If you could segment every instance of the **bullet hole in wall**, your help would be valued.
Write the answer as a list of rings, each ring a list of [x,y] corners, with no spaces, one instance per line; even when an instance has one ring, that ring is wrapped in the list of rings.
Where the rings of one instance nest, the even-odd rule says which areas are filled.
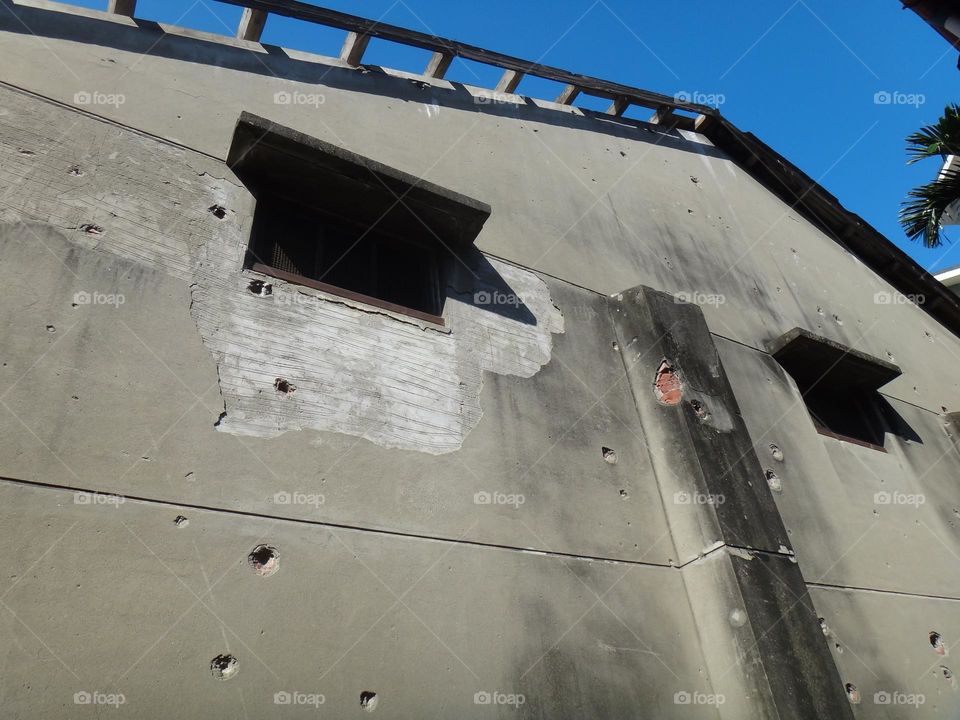
[[[267,283],[262,280],[256,279],[250,282],[247,289],[253,294],[264,297],[272,295],[272,284]]]
[[[220,205],[216,204],[209,207],[208,210],[209,212],[219,219],[223,219],[226,214],[226,208]]]
[[[261,544],[256,547],[248,556],[248,563],[253,570],[263,577],[267,577],[275,573],[279,567],[279,554],[276,549],[270,546]]]
[[[938,655],[947,655],[947,649],[942,637],[937,631],[931,631],[929,634],[929,642],[931,646]]]
[[[711,416],[706,406],[698,400],[694,399],[690,401],[690,405],[698,419],[701,421],[705,421]]]
[[[851,683],[846,683],[845,688],[846,694],[850,702],[854,704],[860,704],[860,694],[856,686]]]
[[[217,656],[211,661],[210,666],[211,672],[216,679],[221,680],[227,680],[235,676],[239,669],[239,664],[237,658],[232,655],[226,654],[222,654]]]
[[[605,461],[610,464],[616,464],[618,460],[616,453],[613,449],[604,446],[602,449],[602,456]]]
[[[275,378],[274,387],[278,393],[286,395],[292,394],[296,390],[296,386],[284,379],[280,378]]]
[[[368,691],[362,691],[360,697],[360,706],[369,713],[375,710],[378,703],[378,698],[375,692]]]
[[[771,470],[766,468],[765,473],[768,486],[774,492],[782,492],[782,480]]]

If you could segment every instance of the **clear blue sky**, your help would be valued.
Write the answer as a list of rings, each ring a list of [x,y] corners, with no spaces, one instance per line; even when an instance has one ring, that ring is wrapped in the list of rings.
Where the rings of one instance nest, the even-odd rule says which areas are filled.
[[[769,0],[681,3],[644,0],[555,0],[551,3],[514,0],[312,0],[316,4],[447,37],[574,71],[674,95],[679,92],[708,94],[723,100],[721,111],[742,129],[751,131],[806,172],[930,271],[960,264],[960,244],[929,251],[905,238],[897,221],[897,209],[909,188],[934,178],[938,168],[934,160],[911,167],[905,166],[904,137],[922,125],[934,122],[948,102],[957,101],[957,52],[897,0]],[[235,30],[241,9],[209,0],[139,0],[137,16],[222,33]],[[344,33],[271,15],[262,41],[334,56]],[[425,53],[375,41],[364,58],[370,62],[413,71],[423,68]],[[500,74],[497,70],[457,60],[447,77],[492,88]],[[557,92],[551,83],[527,79],[518,92],[548,98]],[[107,0],[72,0],[76,4],[105,10]],[[900,101],[877,105],[875,95],[884,92]],[[960,230],[952,228],[951,237],[960,238]]]

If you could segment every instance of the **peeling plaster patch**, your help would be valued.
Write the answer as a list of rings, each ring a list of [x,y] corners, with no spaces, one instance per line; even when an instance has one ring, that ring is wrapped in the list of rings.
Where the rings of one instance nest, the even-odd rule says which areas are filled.
[[[445,310],[446,329],[280,281],[273,280],[273,302],[251,293],[249,277],[238,272],[246,238],[233,231],[231,237],[212,241],[207,256],[224,261],[221,269],[202,263],[192,290],[192,312],[205,344],[216,358],[226,412],[216,429],[238,435],[273,437],[289,430],[314,429],[363,437],[381,446],[439,454],[457,450],[481,418],[480,395],[484,371],[530,378],[550,359],[553,333],[563,332],[563,316],[552,303],[546,283],[530,272],[490,258],[490,267],[524,303],[535,322],[525,322],[455,297],[448,297]],[[278,376],[297,389],[285,394],[276,383]],[[217,243],[229,246],[214,254]]]

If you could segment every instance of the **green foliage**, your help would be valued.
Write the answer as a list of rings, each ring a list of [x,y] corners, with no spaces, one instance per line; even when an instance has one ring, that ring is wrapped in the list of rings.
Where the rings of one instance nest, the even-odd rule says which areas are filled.
[[[925,247],[934,248],[943,244],[941,228],[944,212],[954,202],[960,199],[960,172],[947,172],[935,180],[912,190],[902,205],[899,215],[900,222],[910,240],[915,241],[922,240]],[[924,127],[918,132],[907,137],[908,165],[932,157],[945,158],[950,155],[960,155],[960,105],[952,104],[946,107],[943,115],[935,124]]]

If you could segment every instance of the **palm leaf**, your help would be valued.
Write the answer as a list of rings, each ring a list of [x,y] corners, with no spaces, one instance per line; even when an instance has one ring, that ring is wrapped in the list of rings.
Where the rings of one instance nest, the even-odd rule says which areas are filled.
[[[941,228],[944,213],[951,204],[960,198],[960,172],[946,172],[941,178],[909,191],[907,199],[902,205],[899,215],[900,222],[911,242],[921,239],[926,248],[935,248],[943,244]]]
[[[907,137],[908,163],[914,163],[929,157],[937,156],[960,155],[960,105],[952,104],[946,107],[943,115],[935,124],[923,127],[920,131]]]

